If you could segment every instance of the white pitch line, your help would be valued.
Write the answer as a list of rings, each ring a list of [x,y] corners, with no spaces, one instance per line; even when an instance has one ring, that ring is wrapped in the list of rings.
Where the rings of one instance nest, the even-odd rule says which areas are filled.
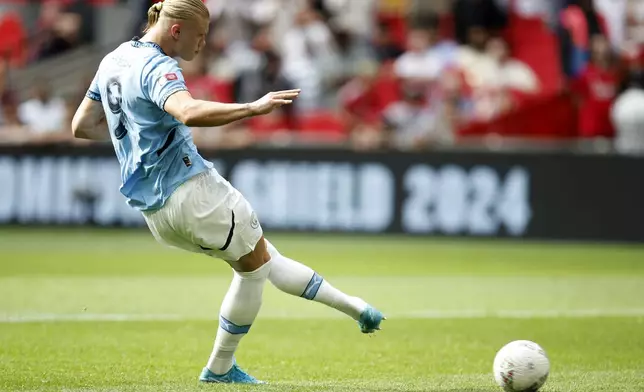
[[[80,313],[78,314],[46,314],[4,315],[0,316],[0,323],[19,323],[42,322],[78,322],[109,321],[123,322],[128,321],[176,321],[187,320],[191,318],[175,315],[151,314],[100,314]]]
[[[516,319],[561,318],[626,317],[644,317],[644,308],[640,309],[582,309],[560,310],[508,310],[492,311],[470,310],[423,310],[395,313],[385,313],[389,319],[470,319],[495,318]],[[91,322],[102,321],[125,322],[148,321],[183,321],[194,320],[217,321],[216,315],[212,317],[177,315],[179,314],[112,314],[90,313],[66,314],[50,314],[36,313],[34,314],[0,314],[0,323],[64,322]],[[303,314],[299,315],[285,313],[267,313],[260,314],[260,319],[324,319],[341,318],[341,314],[330,314],[326,315],[312,314]]]
[[[433,319],[450,319],[463,318],[467,319],[486,318],[499,318],[522,319],[545,318],[581,318],[604,317],[639,317],[644,316],[644,308],[636,308],[634,309],[575,309],[553,310],[500,310],[496,311],[468,310],[443,311],[439,310],[423,310],[407,312],[402,316],[408,318]]]

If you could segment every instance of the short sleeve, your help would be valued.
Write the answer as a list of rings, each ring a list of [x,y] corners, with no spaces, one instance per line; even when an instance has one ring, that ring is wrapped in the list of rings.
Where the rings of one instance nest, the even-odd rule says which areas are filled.
[[[178,65],[177,61],[169,57],[164,56],[157,61],[150,63],[143,78],[143,89],[148,98],[157,105],[160,109],[164,110],[164,106],[168,98],[176,92],[188,90],[182,72]]]
[[[91,99],[95,101],[101,102],[101,98],[100,91],[98,84],[98,72],[97,72],[93,79],[87,92],[86,91],[86,96]]]

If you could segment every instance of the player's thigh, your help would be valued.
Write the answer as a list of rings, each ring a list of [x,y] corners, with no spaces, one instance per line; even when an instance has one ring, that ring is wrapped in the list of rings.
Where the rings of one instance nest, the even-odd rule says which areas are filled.
[[[187,239],[181,227],[181,222],[177,222],[176,217],[181,215],[181,200],[177,201],[176,198],[168,201],[165,206],[159,210],[151,212],[143,212],[143,216],[146,223],[154,238],[160,243],[167,246],[181,249],[192,252],[200,253],[201,249],[191,241]],[[183,196],[181,194],[172,196]]]
[[[167,229],[162,231],[159,231],[156,226],[152,225],[150,221],[146,217],[146,222],[148,222],[148,226],[152,234],[157,241],[162,244],[170,247],[184,250],[195,253],[202,253],[201,249],[183,236],[171,229]]]
[[[198,196],[193,211],[190,216],[194,215],[193,220],[190,225],[192,232],[191,240],[208,254],[226,261],[232,265],[253,263],[244,261],[252,258],[255,250],[258,246],[265,251],[265,246],[261,240],[264,234],[256,213],[244,196],[227,182],[216,175],[213,179],[212,187],[224,187],[223,192],[220,188],[216,193],[217,197],[213,197],[206,192]]]
[[[168,200],[165,206],[159,211],[144,214],[149,227],[157,240],[168,245],[222,259],[238,270],[243,271],[253,270],[267,261],[266,248],[263,238],[263,231],[254,209],[241,193],[213,169],[190,180],[180,187]]]

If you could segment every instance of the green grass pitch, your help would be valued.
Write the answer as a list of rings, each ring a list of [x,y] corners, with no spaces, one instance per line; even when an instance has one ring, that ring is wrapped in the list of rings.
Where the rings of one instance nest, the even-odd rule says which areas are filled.
[[[236,356],[241,366],[270,385],[250,387],[201,385],[196,380],[210,353],[217,324],[218,309],[232,274],[223,262],[166,248],[155,243],[147,231],[35,229],[0,229],[0,391],[208,391],[212,390],[307,391],[498,391],[490,368],[497,349],[515,339],[535,340],[547,350],[552,364],[551,375],[543,391],[644,391],[644,246],[567,244],[387,237],[288,235],[268,236],[281,252],[310,265],[337,287],[364,298],[388,314],[382,330],[374,336],[361,335],[355,322],[316,303],[282,294],[268,284],[260,314]]]

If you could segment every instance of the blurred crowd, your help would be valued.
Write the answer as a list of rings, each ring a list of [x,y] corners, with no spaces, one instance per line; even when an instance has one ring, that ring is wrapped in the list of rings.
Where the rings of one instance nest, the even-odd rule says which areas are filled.
[[[302,88],[302,97],[293,105],[271,115],[213,129],[195,129],[195,139],[200,147],[239,148],[256,143],[344,143],[361,150],[384,149],[418,150],[458,144],[467,135],[484,136],[501,128],[485,125],[518,118],[539,104],[543,111],[533,121],[542,124],[538,135],[560,140],[582,139],[608,141],[625,149],[644,150],[639,106],[644,96],[644,0],[238,0],[234,1],[204,0],[211,11],[212,23],[207,47],[193,63],[180,62],[189,88],[194,97],[225,102],[249,102],[274,89]],[[0,141],[70,142],[69,121],[91,78],[91,70],[80,79],[77,93],[61,98],[49,89],[47,79],[36,81],[30,99],[19,101],[7,75],[10,69],[46,59],[92,41],[91,5],[84,1],[46,1],[41,7],[36,30],[16,35],[21,40],[31,36],[29,50],[14,50],[0,65]],[[564,134],[556,134],[555,116],[549,119],[548,105],[561,105],[563,95],[573,121]],[[150,0],[123,0],[134,14],[133,35],[141,30]],[[0,31],[16,31],[14,19],[0,23]],[[511,136],[522,136],[520,125],[515,126]],[[470,131],[483,123],[482,133]]]

